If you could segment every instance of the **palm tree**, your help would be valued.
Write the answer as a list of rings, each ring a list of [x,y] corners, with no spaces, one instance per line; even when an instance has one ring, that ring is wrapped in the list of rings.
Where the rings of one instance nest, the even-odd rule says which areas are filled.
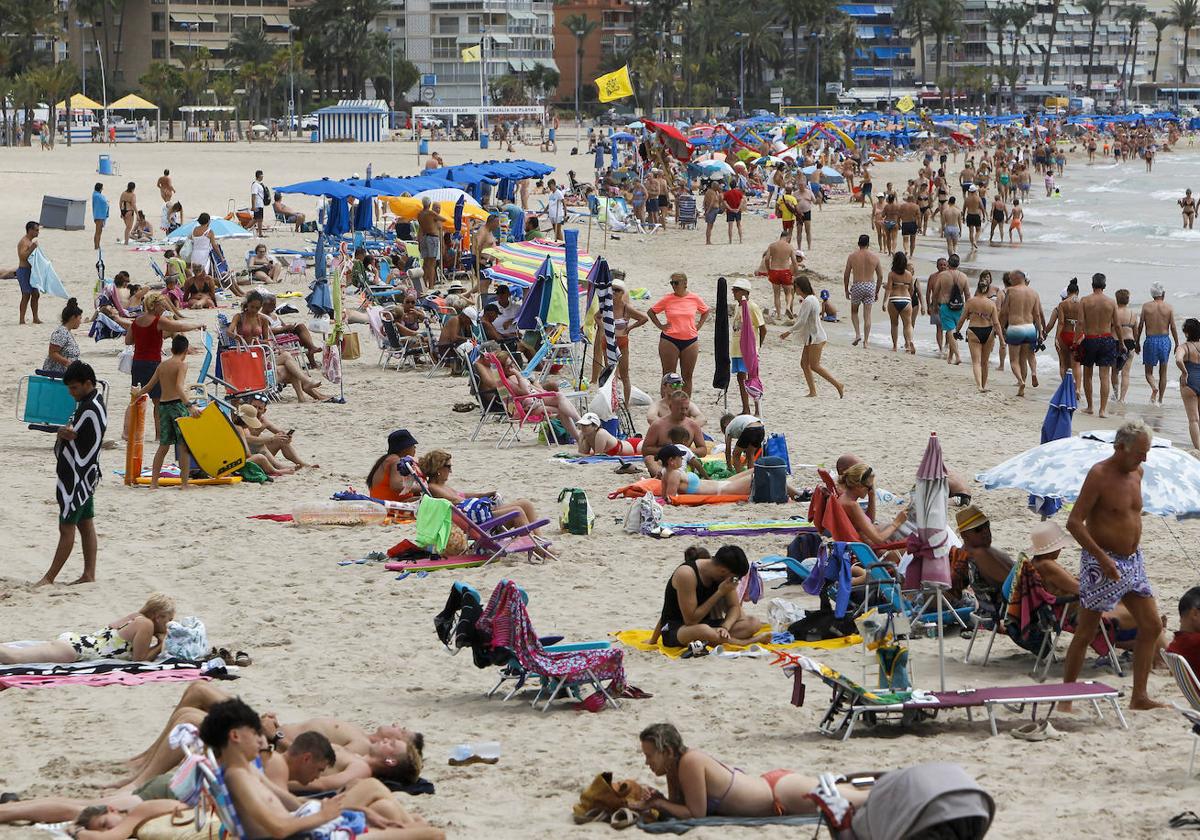
[[[274,48],[261,28],[255,29],[247,28],[238,31],[230,40],[226,52],[225,65],[232,68],[237,68],[243,65],[260,61],[273,52]]]
[[[1005,33],[1012,20],[1013,7],[1005,5],[998,5],[988,9],[985,20],[987,28],[995,34],[998,51],[998,60],[995,71],[998,79],[997,92],[997,107],[998,111],[1003,95],[1003,75],[1005,67],[1004,56]],[[1016,48],[1014,44],[1014,58]]]
[[[1020,56],[1020,47],[1025,40],[1028,28],[1036,14],[1036,7],[1031,5],[1018,5],[1010,8],[1009,19],[1014,31],[1014,38],[1012,54],[1015,73],[1009,75],[1010,87],[1010,101],[1015,103],[1015,86],[1020,80],[1022,73],[1022,60]]]
[[[930,24],[931,30],[935,37],[935,77],[940,78],[941,74],[943,54],[943,47],[946,37],[959,31],[963,8],[963,0],[934,0]]]
[[[916,46],[920,59],[920,69],[922,81],[926,77],[925,54],[925,43],[927,22],[932,10],[932,0],[899,0],[896,6],[895,14],[897,21],[900,25],[916,34]]]
[[[1043,70],[1042,85],[1050,85],[1050,66],[1054,43],[1062,0],[1051,0],[1052,4],[1052,11],[1045,56],[1043,64]]]
[[[1200,25],[1200,2],[1196,0],[1175,0],[1169,13],[1171,23],[1184,31],[1184,45],[1180,84],[1186,84],[1187,80],[1190,39],[1191,30]]]
[[[1152,15],[1149,20],[1156,30],[1155,55],[1155,61],[1152,76],[1152,80],[1156,85],[1158,81],[1158,76],[1159,58],[1161,54],[1161,44],[1164,30],[1171,25],[1171,21],[1169,17],[1162,15]]]
[[[1118,16],[1126,21],[1130,28],[1132,41],[1126,41],[1126,49],[1123,58],[1121,76],[1126,94],[1124,99],[1128,99],[1128,91],[1132,82],[1132,75],[1136,72],[1137,52],[1140,35],[1141,26],[1151,15],[1145,6],[1136,3],[1122,8],[1118,11]],[[1129,58],[1132,53],[1132,63],[1129,62]],[[1129,64],[1128,72],[1127,76],[1127,64]]]
[[[23,126],[22,131],[23,145],[31,145],[31,134],[34,110],[38,104],[41,91],[34,76],[36,69],[32,69],[15,77],[13,83],[11,94],[17,114],[23,113]]]
[[[168,120],[169,139],[173,139],[174,111],[182,103],[183,77],[179,68],[165,61],[157,61],[151,63],[147,71],[137,80],[144,90],[160,108],[163,116]]]
[[[842,67],[843,85],[848,88],[852,85],[851,73],[853,58],[861,43],[857,33],[858,27],[853,18],[846,16],[834,33],[833,40],[842,57]]]
[[[579,77],[582,71],[585,42],[589,36],[601,26],[600,21],[592,19],[581,13],[577,13],[566,17],[560,24],[571,33],[576,42],[575,91],[576,105],[578,103],[582,82]]]
[[[1089,15],[1091,19],[1088,52],[1088,65],[1085,83],[1085,95],[1090,93],[1095,61],[1095,42],[1099,21],[1109,5],[1109,0],[1081,0],[1080,4]],[[1186,0],[1186,2],[1196,2],[1196,0]]]
[[[54,104],[73,94],[77,79],[74,67],[65,63],[36,68],[27,73],[32,84],[36,86],[49,105],[49,128],[50,146],[54,147],[57,127],[57,109]],[[67,145],[70,146],[70,120],[68,115]]]

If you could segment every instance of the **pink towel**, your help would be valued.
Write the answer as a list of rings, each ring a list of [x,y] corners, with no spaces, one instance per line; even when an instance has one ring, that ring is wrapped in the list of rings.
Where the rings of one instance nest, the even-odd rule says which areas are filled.
[[[139,685],[154,682],[167,682],[207,680],[212,678],[202,675],[201,670],[197,668],[141,673],[133,673],[114,671],[95,674],[65,675],[29,675],[6,677],[0,677],[0,690],[8,688],[26,688],[51,687],[65,685],[105,686],[110,685]]]

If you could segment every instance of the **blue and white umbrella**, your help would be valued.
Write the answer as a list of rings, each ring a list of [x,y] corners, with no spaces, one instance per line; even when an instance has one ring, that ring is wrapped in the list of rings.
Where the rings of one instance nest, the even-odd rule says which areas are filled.
[[[215,238],[219,239],[232,238],[252,238],[251,232],[235,222],[218,218],[210,218],[209,227]],[[188,238],[198,226],[198,221],[192,220],[178,227],[164,237],[166,242],[178,241]]]
[[[733,175],[733,170],[728,164],[723,161],[715,160],[705,160],[703,161],[694,162],[690,165],[696,167],[702,177],[724,177]]]
[[[1069,503],[1075,500],[1091,467],[1112,454],[1115,431],[1102,430],[1053,441],[1029,450],[977,475],[976,479],[988,489],[1013,488],[1045,498],[1057,498]],[[1200,460],[1172,446],[1169,440],[1155,437],[1145,463],[1142,485],[1144,511],[1155,515],[1183,517],[1200,515]]]

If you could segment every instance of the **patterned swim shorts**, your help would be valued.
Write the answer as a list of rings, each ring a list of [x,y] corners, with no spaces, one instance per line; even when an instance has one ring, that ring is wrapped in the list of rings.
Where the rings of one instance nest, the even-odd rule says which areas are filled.
[[[853,283],[850,288],[850,298],[853,303],[866,304],[871,304],[875,302],[875,283],[871,282]]]
[[[1110,612],[1125,595],[1132,594],[1142,597],[1154,597],[1154,593],[1146,576],[1142,552],[1139,548],[1134,554],[1127,556],[1109,555],[1116,564],[1120,577],[1115,581],[1105,578],[1099,563],[1087,550],[1081,550],[1079,577],[1079,592],[1080,602],[1084,608],[1097,612]]]

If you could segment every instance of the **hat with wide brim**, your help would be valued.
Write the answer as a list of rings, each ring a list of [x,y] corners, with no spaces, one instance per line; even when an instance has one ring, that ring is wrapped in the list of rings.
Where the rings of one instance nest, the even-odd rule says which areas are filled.
[[[237,412],[242,421],[250,428],[255,429],[262,428],[263,425],[259,418],[256,410],[253,405],[245,404],[238,406]]]
[[[1057,523],[1052,521],[1047,521],[1038,524],[1031,533],[1031,544],[1025,553],[1030,557],[1034,557],[1052,554],[1063,550],[1069,547],[1073,541],[1069,534]]]

